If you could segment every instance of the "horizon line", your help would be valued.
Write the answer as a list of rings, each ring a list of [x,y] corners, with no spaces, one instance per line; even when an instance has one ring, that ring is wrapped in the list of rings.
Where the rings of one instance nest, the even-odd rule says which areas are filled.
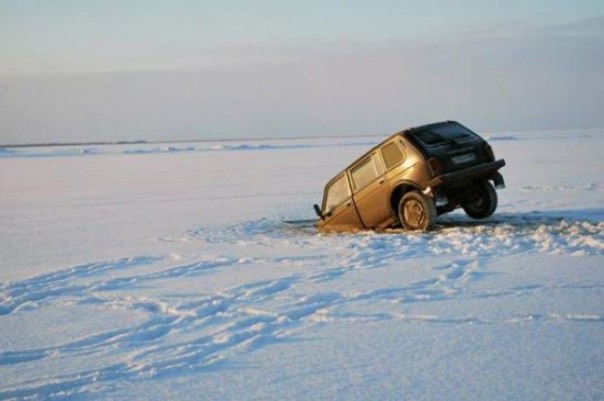
[[[80,142],[74,141],[6,144],[0,144],[0,148],[50,147],[69,146],[121,145],[154,144],[181,143],[229,142],[247,141],[284,140],[317,139],[342,138],[383,137],[390,135],[388,134],[345,134],[341,135],[337,134],[333,135],[320,134],[318,135],[303,135],[287,137],[277,137],[273,136],[265,137],[247,137],[225,138],[189,139],[167,140],[169,139],[153,140],[130,140],[96,141]],[[555,129],[508,130],[501,130],[490,132],[488,131],[476,132],[481,135],[506,134],[528,134],[551,133],[564,133],[574,131],[581,132],[596,131],[600,131],[604,130],[604,126],[600,127]]]

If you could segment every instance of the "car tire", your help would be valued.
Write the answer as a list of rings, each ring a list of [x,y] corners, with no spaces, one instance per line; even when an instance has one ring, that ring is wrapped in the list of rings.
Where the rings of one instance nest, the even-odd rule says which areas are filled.
[[[492,215],[497,208],[498,200],[497,194],[492,184],[488,181],[483,181],[469,188],[467,198],[469,199],[462,204],[462,207],[467,215],[472,218],[479,219],[483,219]]]
[[[437,215],[437,210],[434,202],[431,198],[424,196],[420,191],[412,191],[407,193],[399,200],[397,213],[401,226],[407,230],[415,230],[428,231],[433,228]]]

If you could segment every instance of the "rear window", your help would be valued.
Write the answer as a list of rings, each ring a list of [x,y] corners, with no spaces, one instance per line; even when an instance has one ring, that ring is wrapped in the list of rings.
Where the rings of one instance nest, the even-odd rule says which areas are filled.
[[[477,137],[473,132],[458,124],[446,124],[444,125],[438,126],[426,129],[420,131],[412,132],[413,136],[426,145],[435,145],[455,141],[471,140]]]

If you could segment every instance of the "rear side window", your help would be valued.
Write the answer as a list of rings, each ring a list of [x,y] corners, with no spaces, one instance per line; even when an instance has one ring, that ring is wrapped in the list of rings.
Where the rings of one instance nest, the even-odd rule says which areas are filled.
[[[328,212],[342,203],[351,196],[350,188],[347,179],[345,175],[342,175],[335,181],[331,184],[327,191],[326,205],[325,208],[326,212]]]
[[[404,160],[404,156],[401,149],[396,142],[391,142],[383,147],[381,150],[382,155],[386,168],[389,169],[399,164]]]
[[[378,177],[384,173],[384,170],[380,160],[378,159],[377,155],[373,154],[373,155],[366,157],[362,162],[352,169],[352,178],[355,190],[359,190],[365,187]]]

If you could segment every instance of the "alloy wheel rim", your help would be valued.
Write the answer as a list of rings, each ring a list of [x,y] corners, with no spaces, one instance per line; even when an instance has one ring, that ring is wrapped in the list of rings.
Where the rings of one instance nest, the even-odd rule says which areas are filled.
[[[406,225],[412,228],[419,228],[423,222],[425,216],[424,209],[421,203],[414,199],[409,199],[403,206],[403,214]]]

